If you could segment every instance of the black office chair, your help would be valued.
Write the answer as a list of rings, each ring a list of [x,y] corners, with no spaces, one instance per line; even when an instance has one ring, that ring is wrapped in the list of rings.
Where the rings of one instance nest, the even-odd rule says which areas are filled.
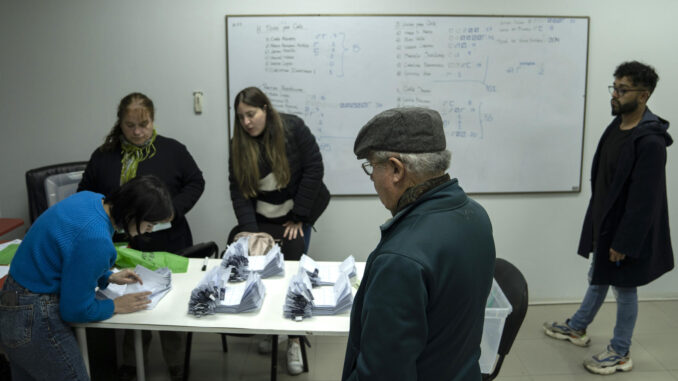
[[[492,380],[496,378],[503,363],[504,358],[509,352],[521,326],[525,317],[528,306],[528,286],[526,281],[519,269],[505,259],[497,258],[495,264],[495,271],[494,278],[512,306],[512,311],[506,319],[498,349],[496,364],[491,374],[483,374],[483,380]]]
[[[71,162],[46,166],[30,170],[26,172],[26,184],[28,196],[29,212],[31,224],[50,206],[74,193],[82,177],[82,174],[86,167],[87,162]]]

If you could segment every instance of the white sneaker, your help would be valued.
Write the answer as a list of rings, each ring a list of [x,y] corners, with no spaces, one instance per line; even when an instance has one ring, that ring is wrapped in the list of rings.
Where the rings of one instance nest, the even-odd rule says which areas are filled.
[[[303,372],[303,364],[300,345],[298,341],[296,340],[289,339],[287,349],[287,363],[288,373],[291,375],[297,375]]]
[[[605,350],[584,361],[585,368],[591,372],[597,374],[606,375],[614,373],[617,371],[621,371],[626,372],[631,371],[633,367],[633,363],[629,353],[622,355],[618,353],[609,345],[608,345]]]
[[[272,336],[268,335],[266,335],[258,344],[258,352],[261,354],[270,354],[272,351]]]

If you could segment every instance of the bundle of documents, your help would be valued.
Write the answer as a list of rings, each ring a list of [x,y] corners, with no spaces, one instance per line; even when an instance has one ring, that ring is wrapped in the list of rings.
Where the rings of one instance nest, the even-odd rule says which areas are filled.
[[[248,243],[249,237],[242,237],[228,247],[222,261],[222,267],[233,266],[236,275],[231,276],[236,280],[243,280],[248,272],[256,272],[263,278],[279,275],[284,275],[284,258],[279,245],[274,245],[264,256],[248,256]]]
[[[146,309],[153,309],[157,304],[171,289],[171,271],[167,268],[161,268],[154,271],[140,265],[137,265],[134,271],[139,275],[144,284],[137,283],[121,285],[110,283],[107,288],[97,290],[97,297],[100,299],[114,299],[121,296],[132,293],[144,292],[151,291],[149,298],[151,302]]]
[[[285,317],[298,320],[316,315],[332,315],[344,312],[351,308],[353,300],[348,274],[340,272],[333,286],[329,286],[313,288],[309,277],[305,269],[300,267],[298,272],[290,281],[283,311]]]
[[[256,273],[248,273],[245,281],[237,284],[228,284],[233,269],[230,266],[226,268],[220,266],[210,270],[203,278],[192,292],[189,304],[188,313],[199,317],[206,315],[218,313],[237,313],[253,311],[261,308],[265,294],[265,287],[261,281],[261,277]]]
[[[287,292],[285,303],[283,307],[283,313],[286,318],[288,318],[299,321],[312,316],[312,303],[313,297],[310,291],[312,288],[311,282],[305,270],[300,267],[298,273],[292,276]]]
[[[284,277],[284,258],[279,245],[275,244],[271,250],[263,256],[252,256],[248,257],[249,263],[249,270],[252,272],[256,272],[260,274],[262,278],[266,278],[279,275]]]
[[[235,242],[229,245],[223,257],[221,266],[224,268],[231,267],[232,269],[230,274],[229,281],[235,282],[236,281],[243,281],[246,279],[249,272],[248,247],[248,237],[244,237],[239,239]]]
[[[333,285],[342,274],[346,274],[350,278],[356,276],[357,272],[355,264],[355,258],[350,254],[341,264],[325,263],[318,263],[304,253],[299,262],[299,266],[305,270],[309,277],[313,286],[318,286]]]
[[[311,292],[313,296],[313,306],[312,310],[315,315],[335,315],[349,310],[352,306],[353,298],[350,282],[346,273],[340,273],[336,281],[333,286],[319,287],[312,289]]]
[[[225,313],[239,313],[259,310],[261,308],[265,294],[265,288],[258,273],[250,273],[245,281],[237,284],[231,284],[226,287],[219,300],[216,307],[216,312]]]
[[[192,291],[188,307],[188,313],[199,317],[216,313],[216,306],[217,302],[220,298],[221,293],[225,291],[225,288],[231,274],[232,267],[224,268],[220,266],[211,269],[206,274]]]

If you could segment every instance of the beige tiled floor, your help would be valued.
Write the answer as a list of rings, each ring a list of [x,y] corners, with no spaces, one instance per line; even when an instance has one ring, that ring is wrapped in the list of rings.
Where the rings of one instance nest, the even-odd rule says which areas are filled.
[[[633,372],[604,376],[592,375],[583,368],[581,360],[603,349],[610,339],[615,319],[616,305],[612,303],[605,303],[594,322],[588,329],[593,344],[588,348],[583,348],[547,337],[542,333],[541,324],[548,320],[561,320],[571,315],[578,306],[571,304],[530,306],[526,319],[497,380],[504,381],[579,381],[596,380],[613,381],[617,380],[678,381],[678,301],[640,302],[640,310],[631,350],[634,367]],[[253,337],[228,337],[229,353],[222,353],[219,335],[194,333],[190,380],[269,380],[270,357],[257,354],[257,339]],[[287,375],[285,361],[285,342],[280,344],[278,380],[304,380],[323,381],[340,379],[346,342],[346,338],[328,337],[310,337],[312,347],[308,350],[310,372],[294,377]],[[148,380],[155,381],[167,379],[157,340],[153,340]]]

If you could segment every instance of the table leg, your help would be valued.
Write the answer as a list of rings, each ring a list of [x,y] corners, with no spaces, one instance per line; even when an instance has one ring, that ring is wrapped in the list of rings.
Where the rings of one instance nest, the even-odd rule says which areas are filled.
[[[191,332],[187,332],[186,340],[186,344],[184,358],[184,372],[183,381],[187,381],[188,379],[190,367],[190,359],[192,343],[192,339],[193,333]]]
[[[145,381],[145,372],[144,365],[143,350],[142,337],[141,330],[134,330],[134,342],[136,362],[137,380],[140,381]]]
[[[307,340],[305,336],[299,336],[301,355],[302,353],[303,371],[304,372],[308,373],[309,370],[308,365],[306,349],[306,344]]]
[[[91,377],[89,360],[87,343],[86,334],[86,328],[82,327],[76,327],[75,329],[77,340],[78,340],[81,352],[88,376]]]
[[[272,345],[271,358],[271,375],[270,377],[271,381],[276,381],[277,377],[277,368],[278,346],[278,335],[272,335],[271,341]]]

